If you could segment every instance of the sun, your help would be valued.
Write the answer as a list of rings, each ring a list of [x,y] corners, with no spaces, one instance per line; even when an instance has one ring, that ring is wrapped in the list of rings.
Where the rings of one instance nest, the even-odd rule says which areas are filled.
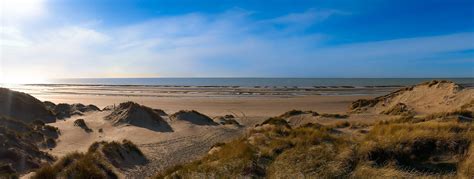
[[[13,19],[20,19],[30,17],[34,17],[44,13],[44,8],[45,0],[1,0],[0,3],[0,12],[2,16],[4,15],[9,18],[14,17]]]

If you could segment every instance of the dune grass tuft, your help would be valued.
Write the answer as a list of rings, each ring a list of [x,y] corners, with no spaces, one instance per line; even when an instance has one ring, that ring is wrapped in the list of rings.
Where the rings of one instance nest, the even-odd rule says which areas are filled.
[[[135,153],[139,155],[143,155],[136,145],[126,139],[120,143],[115,141],[111,142],[96,142],[90,146],[86,153],[71,153],[63,157],[54,164],[52,165],[47,165],[37,170],[32,178],[42,179],[45,178],[112,178],[119,178],[115,171],[115,167],[122,167],[114,164],[121,161],[128,156],[123,153]],[[117,160],[111,160],[111,156],[115,157]]]
[[[333,118],[340,119],[344,119],[349,117],[349,115],[343,114],[332,114],[325,113],[318,115],[325,118]]]
[[[279,117],[269,119],[249,130],[245,137],[225,144],[219,144],[220,149],[207,155],[203,159],[168,169],[159,174],[157,178],[169,177],[178,178],[200,177],[223,178],[257,177],[276,178],[372,178],[383,178],[387,177],[402,178],[422,177],[427,178],[474,178],[474,130],[472,122],[464,122],[448,118],[454,114],[466,115],[465,112],[437,115],[435,120],[431,116],[426,117],[403,116],[369,125],[364,123],[343,121],[327,126],[315,123],[310,123],[296,127],[289,126],[286,120]],[[353,129],[367,128],[367,132],[362,134],[362,137],[355,139],[337,129],[349,127]]]

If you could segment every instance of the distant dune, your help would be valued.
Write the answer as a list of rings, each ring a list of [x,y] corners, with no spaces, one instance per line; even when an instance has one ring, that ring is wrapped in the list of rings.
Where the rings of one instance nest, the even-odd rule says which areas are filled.
[[[55,116],[59,119],[69,118],[70,117],[74,115],[83,115],[83,113],[87,112],[96,111],[100,111],[100,110],[97,106],[90,104],[91,105],[86,105],[78,103],[72,104],[61,103],[57,104],[57,105],[51,102],[47,101],[44,102],[44,103],[48,109],[54,112]]]
[[[193,110],[191,111],[185,111],[183,110],[173,114],[170,116],[171,120],[185,121],[189,122],[193,124],[200,125],[219,125],[209,117],[205,115]]]
[[[410,87],[404,88],[386,95],[371,99],[363,99],[353,102],[350,108],[353,112],[370,112],[392,114],[399,112],[400,113],[409,113],[411,112],[419,114],[427,114],[437,112],[448,112],[459,109],[462,107],[467,108],[470,103],[471,105],[470,110],[473,110],[472,105],[474,102],[474,89],[466,89],[450,81],[437,81],[435,80]]]
[[[163,113],[158,113],[154,110],[148,107],[140,105],[136,103],[132,102],[126,102],[122,103],[114,109],[111,114],[105,117],[106,120],[112,121],[115,126],[124,125],[128,124],[129,125],[133,125],[139,127],[145,128],[156,131],[164,132],[168,132],[172,131],[171,126],[159,115]]]

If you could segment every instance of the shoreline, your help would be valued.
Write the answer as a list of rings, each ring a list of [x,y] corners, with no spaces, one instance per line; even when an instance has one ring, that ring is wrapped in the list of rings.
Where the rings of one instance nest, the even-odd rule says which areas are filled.
[[[279,115],[292,109],[310,110],[328,113],[337,113],[347,110],[352,101],[360,99],[367,99],[385,95],[404,87],[378,87],[356,88],[349,87],[337,88],[328,87],[324,88],[315,87],[307,88],[298,87],[284,88],[241,87],[227,86],[212,87],[170,86],[155,85],[151,86],[137,85],[61,85],[50,84],[46,85],[16,85],[10,89],[27,93],[43,101],[50,101],[54,103],[72,103],[94,104],[101,108],[127,101],[134,101],[157,109],[161,109],[171,113],[181,110],[194,110],[201,111],[209,115],[224,115],[231,111],[242,112],[250,116],[262,116],[269,117]]]
[[[169,85],[147,84],[101,84],[89,83],[91,84],[85,83],[43,83],[21,84],[6,84],[0,83],[0,86],[47,86],[52,87],[75,86],[82,86],[101,87],[105,86],[118,87],[151,87],[174,88],[293,88],[300,89],[317,88],[315,89],[322,88],[350,88],[348,89],[355,88],[395,88],[408,87],[413,85],[352,85],[317,85],[301,86],[295,85],[291,86],[285,85]],[[465,87],[474,87],[474,83],[456,83],[459,85]]]
[[[128,96],[151,97],[230,97],[283,97],[306,96],[354,96],[377,95],[385,94],[392,91],[400,88],[404,86],[369,86],[365,87],[349,86],[317,86],[309,87],[285,86],[281,87],[275,86],[256,86],[252,87],[236,86],[200,86],[158,85],[86,85],[82,84],[78,85],[60,85],[56,84],[38,85],[33,85],[12,85],[4,87],[31,94],[40,95],[89,95],[112,96]]]
[[[335,86],[291,87],[263,86],[246,87],[240,86],[183,86],[175,85],[171,86],[165,85],[80,85],[66,85],[49,84],[45,85],[13,85],[4,87],[38,96],[59,95],[86,95],[107,96],[130,97],[171,97],[175,98],[188,97],[193,97],[226,98],[231,97],[242,98],[265,97],[273,98],[274,97],[281,97],[286,98],[302,96],[370,96],[383,95],[396,90],[406,87],[407,86],[366,86],[362,87],[350,86]],[[474,84],[470,85],[460,85],[465,88],[474,88]]]
[[[101,108],[112,105],[117,105],[123,102],[132,101],[156,109],[161,109],[168,113],[174,113],[181,110],[195,110],[210,116],[221,116],[233,113],[243,113],[247,116],[257,117],[270,117],[279,115],[294,109],[307,110],[311,110],[326,113],[339,113],[347,111],[351,102],[360,99],[369,99],[377,96],[305,96],[289,97],[285,98],[281,97],[195,97],[135,97],[113,96],[77,95],[56,95],[42,96],[32,95],[42,101],[50,101],[57,104],[62,103],[75,104],[73,103],[93,104]]]
[[[393,87],[403,87],[410,86],[421,83],[425,81],[438,80],[443,80],[452,81],[458,84],[474,87],[474,77],[432,78],[274,78],[228,78],[224,77],[218,78],[207,78],[203,77],[189,78],[182,78],[162,77],[160,78],[67,78],[45,79],[44,81],[38,82],[20,84],[18,85],[37,86],[108,86],[131,87],[178,87],[223,88],[310,88],[370,88]],[[7,86],[13,84],[4,84],[0,83],[0,86]]]
[[[170,88],[148,87],[88,86],[47,87],[43,86],[20,86],[22,87],[12,89],[30,94],[42,101],[50,101],[54,103],[72,103],[93,104],[100,108],[129,101],[133,101],[154,108],[163,110],[168,113],[172,113],[182,110],[196,110],[212,116],[225,115],[234,112],[239,113],[243,113],[248,116],[258,116],[269,117],[279,115],[293,109],[310,110],[328,113],[335,113],[347,110],[351,102],[363,98],[371,98],[394,90],[390,88],[384,89],[334,89],[328,90],[326,89],[309,91],[297,89],[266,89],[244,88],[240,89],[216,88]],[[326,93],[330,95],[322,94]]]

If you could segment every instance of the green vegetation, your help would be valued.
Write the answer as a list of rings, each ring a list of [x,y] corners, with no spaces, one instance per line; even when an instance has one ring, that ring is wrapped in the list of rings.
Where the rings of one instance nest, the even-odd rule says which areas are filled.
[[[367,128],[369,124],[354,122],[342,121],[330,126],[313,123],[291,128],[287,121],[279,117],[268,119],[248,132],[246,136],[225,144],[219,144],[219,149],[198,160],[191,163],[170,168],[160,173],[156,178],[190,178],[195,177],[228,178],[251,177],[284,178],[304,177],[315,178],[347,178],[392,177],[398,178],[411,177],[446,178],[456,177],[461,178],[474,178],[474,126],[472,122],[460,121],[450,117],[454,115],[466,115],[465,111],[436,115],[436,118],[429,116],[422,117],[404,116],[390,120],[378,122],[371,127],[369,131],[360,138],[354,139],[347,134],[338,130],[338,128],[348,128],[352,129]]]

